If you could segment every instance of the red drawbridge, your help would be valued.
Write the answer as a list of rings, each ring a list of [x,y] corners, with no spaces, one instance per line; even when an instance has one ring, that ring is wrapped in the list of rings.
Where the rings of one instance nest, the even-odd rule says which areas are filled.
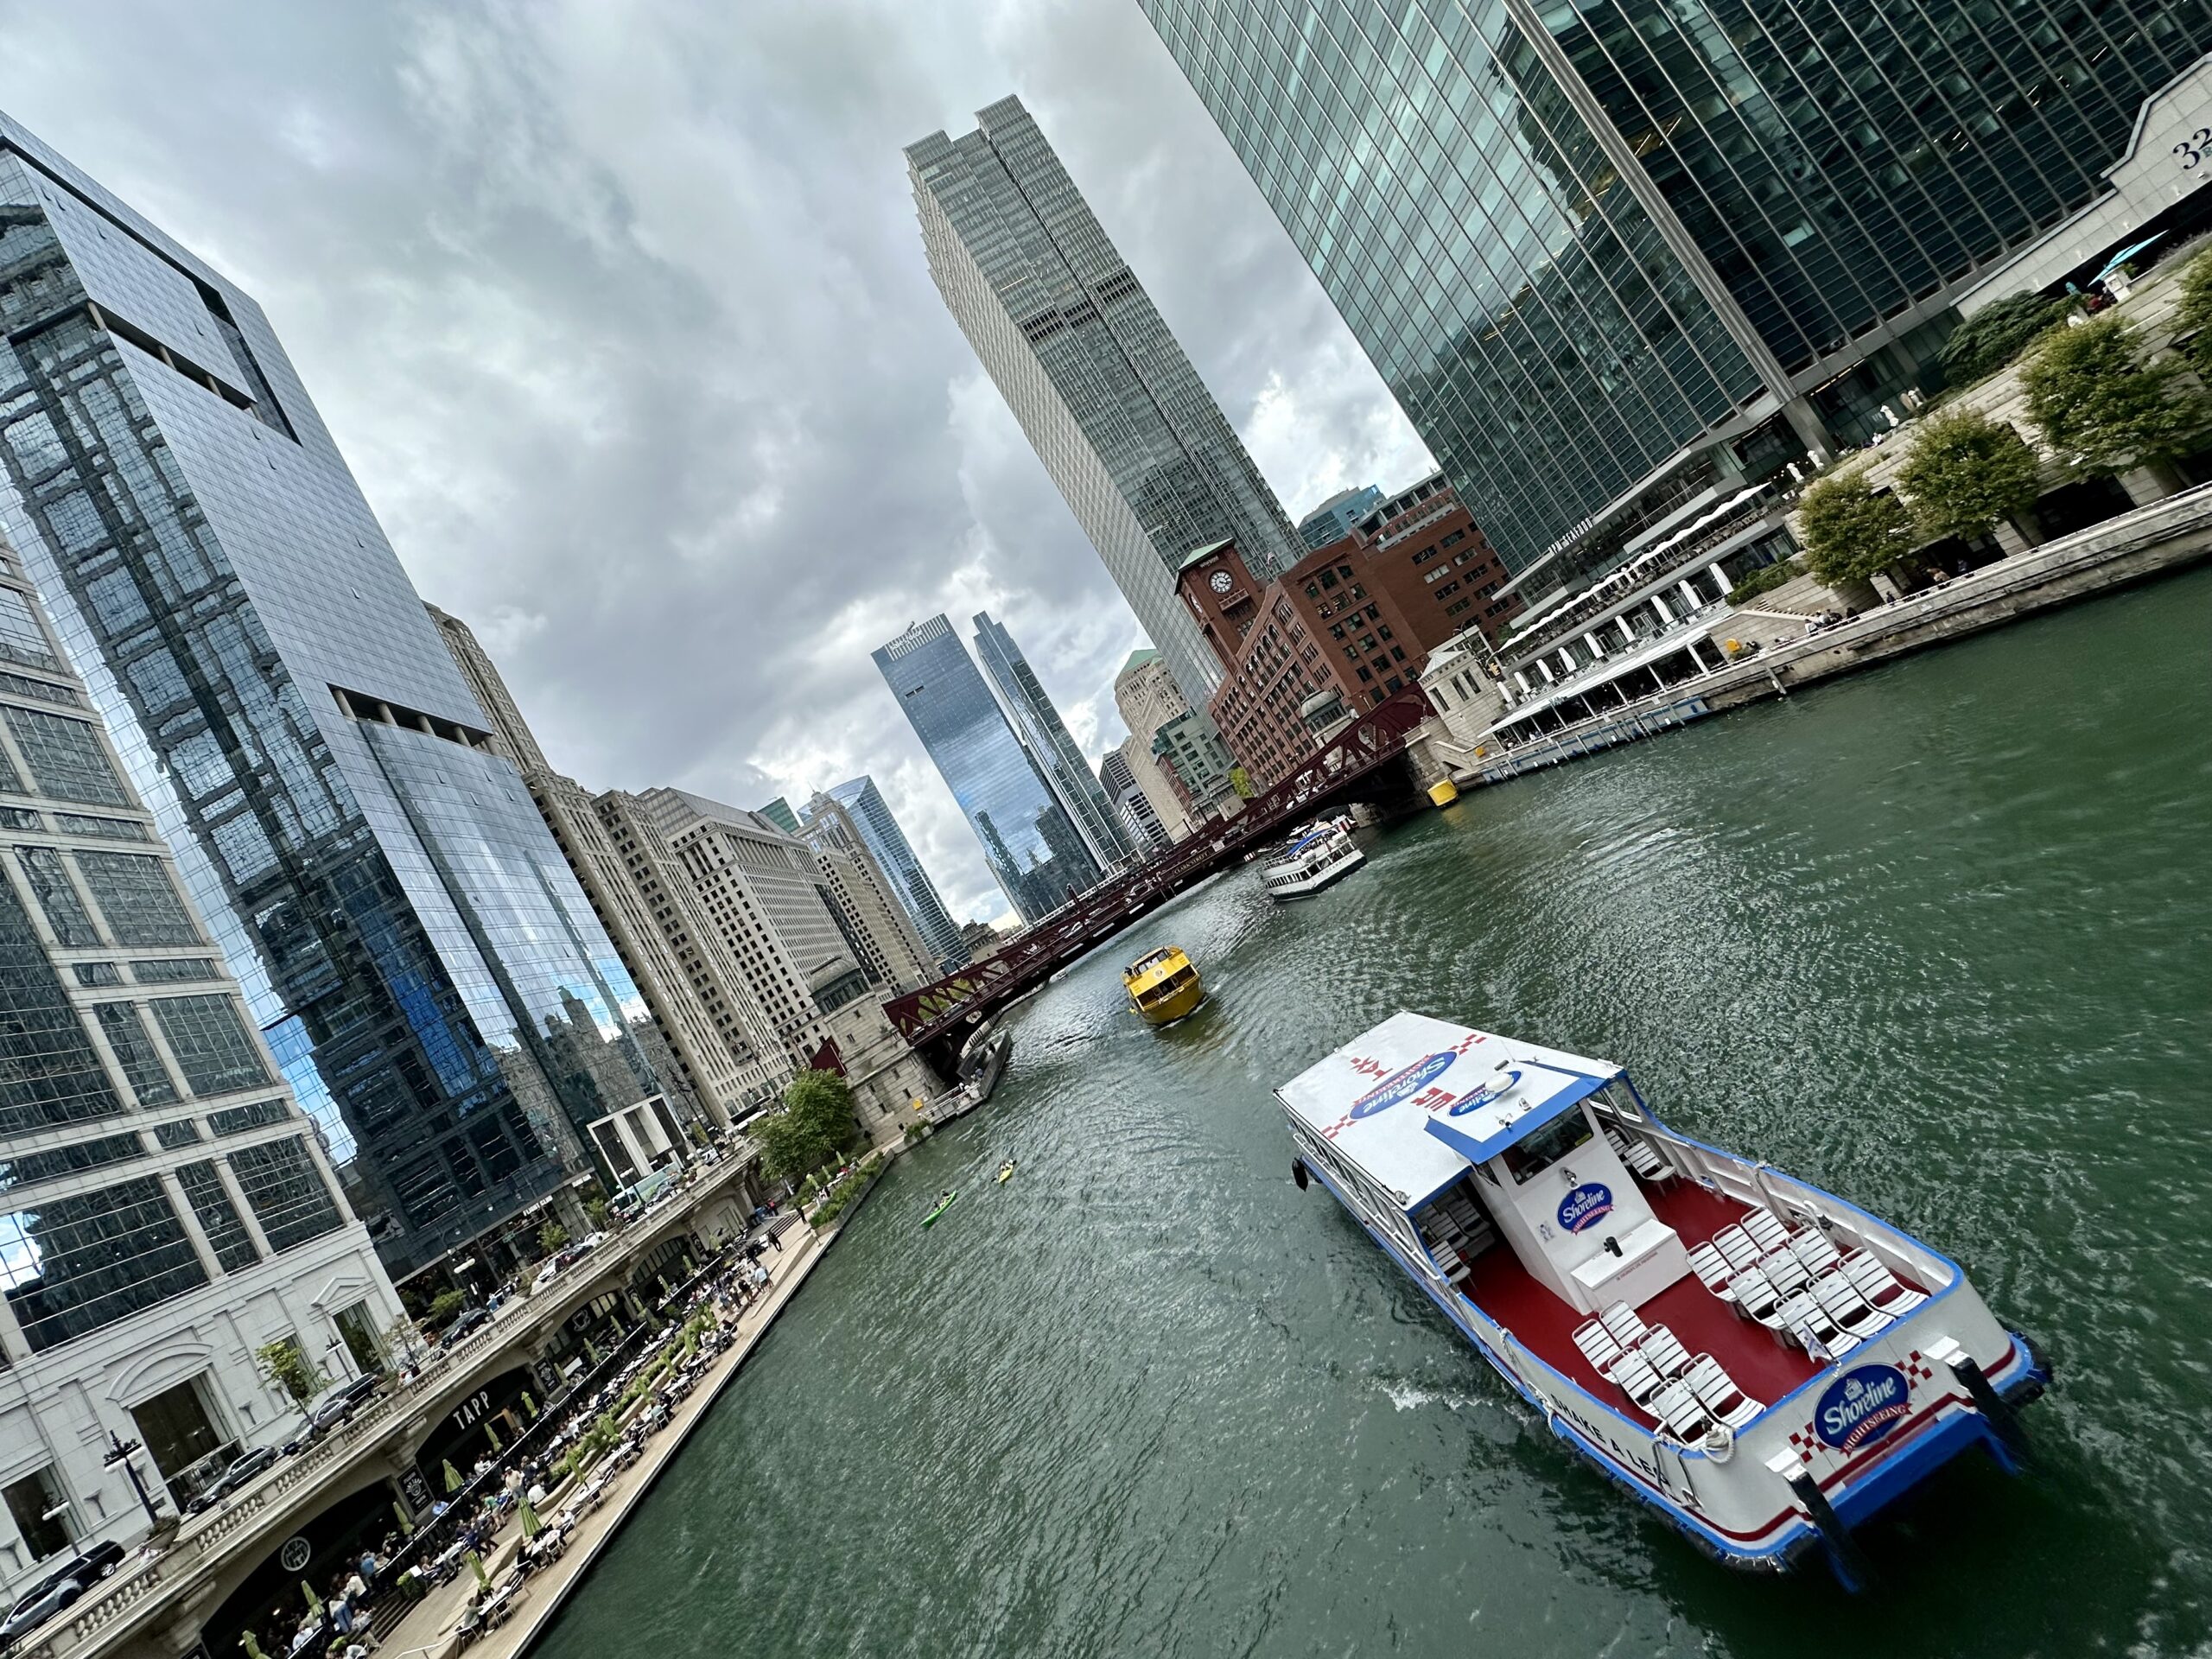
[[[1080,895],[988,957],[886,1004],[886,1012],[907,1043],[943,1064],[982,1020],[1095,946],[1216,870],[1272,838],[1287,825],[1402,757],[1407,738],[1432,712],[1424,694],[1412,687],[1362,715],[1322,747],[1294,776],[1249,802],[1237,817],[1213,823],[1152,861]]]

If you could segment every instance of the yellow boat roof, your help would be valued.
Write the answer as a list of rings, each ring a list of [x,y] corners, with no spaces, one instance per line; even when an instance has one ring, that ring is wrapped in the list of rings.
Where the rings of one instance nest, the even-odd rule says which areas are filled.
[[[1188,957],[1179,947],[1171,945],[1149,953],[1124,970],[1124,986],[1133,992],[1152,988],[1190,965]]]

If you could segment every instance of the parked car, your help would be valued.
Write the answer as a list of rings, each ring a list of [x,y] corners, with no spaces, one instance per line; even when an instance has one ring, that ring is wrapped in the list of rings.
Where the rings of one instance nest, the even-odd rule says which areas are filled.
[[[187,1505],[186,1513],[194,1515],[216,1506],[279,1462],[285,1453],[285,1447],[265,1446],[244,1452]]]
[[[296,1451],[346,1421],[374,1395],[384,1382],[381,1376],[372,1374],[355,1377],[329,1388],[303,1408],[303,1422],[301,1431],[285,1449],[289,1452]]]
[[[6,1647],[73,1605],[95,1583],[112,1574],[126,1558],[121,1545],[104,1540],[82,1551],[27,1591],[0,1623],[0,1649]]]
[[[565,1263],[563,1256],[557,1255],[544,1262],[531,1284],[531,1294],[536,1294],[543,1291],[559,1274]]]
[[[479,1306],[465,1309],[446,1328],[438,1339],[442,1346],[450,1346],[459,1342],[493,1319],[493,1312],[486,1307]]]

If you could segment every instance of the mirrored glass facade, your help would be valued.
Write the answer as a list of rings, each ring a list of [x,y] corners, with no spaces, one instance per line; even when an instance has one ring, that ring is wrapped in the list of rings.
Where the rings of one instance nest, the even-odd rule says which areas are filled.
[[[941,614],[913,626],[871,655],[974,830],[1006,898],[1025,922],[1033,923],[1100,880],[1101,871],[1013,728],[947,619]]]
[[[1142,625],[1194,705],[1203,708],[1221,672],[1177,598],[1173,575],[1191,550],[1234,537],[1254,569],[1266,575],[1294,563],[1301,550],[1285,513],[1136,277],[1128,270],[1020,99],[1008,98],[978,113],[978,130],[953,141],[939,131],[906,150],[929,265],[941,294]]]
[[[628,977],[448,653],[268,325],[251,300],[4,117],[0,119],[0,526],[22,552],[197,906],[245,988],[253,1016],[396,1274],[412,1272],[594,1168],[582,1124],[660,1089],[631,1030],[644,1011]],[[120,780],[69,731],[65,714],[9,706],[4,719],[17,764],[56,798],[90,807],[118,804]],[[233,1075],[232,1035],[181,999],[151,1017],[209,1077]],[[108,893],[143,943],[168,943],[160,899],[113,861],[85,870],[82,888]],[[0,656],[29,667],[42,647],[0,607]]]
[[[825,792],[847,810],[869,850],[893,883],[896,895],[938,966],[948,972],[969,963],[969,954],[937,889],[873,779],[865,776],[840,784]]]
[[[1609,568],[1626,538],[1700,492],[1770,474],[1809,443],[1864,442],[1884,397],[1927,378],[1962,286],[2096,196],[2142,103],[2212,46],[2212,10],[2201,0],[1947,0],[1752,6],[1741,0],[1315,0],[1275,7],[1221,0],[1140,0],[1147,16],[1511,570],[1556,557],[1560,576]]]
[[[998,692],[1007,713],[1037,766],[1096,861],[1106,868],[1129,855],[1130,847],[1096,779],[1021,650],[1004,627],[983,612],[973,618],[976,655]]]

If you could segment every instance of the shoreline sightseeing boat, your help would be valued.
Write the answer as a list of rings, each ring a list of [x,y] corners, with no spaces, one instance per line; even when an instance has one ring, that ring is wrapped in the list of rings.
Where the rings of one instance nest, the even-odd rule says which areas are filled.
[[[1262,883],[1270,898],[1284,900],[1315,894],[1359,868],[1365,861],[1363,853],[1351,835],[1351,821],[1347,817],[1320,820],[1295,833],[1281,855],[1262,868]]]
[[[1194,965],[1179,946],[1170,945],[1149,952],[1124,969],[1122,978],[1132,1010],[1154,1027],[1169,1026],[1195,1012],[1207,996]]]
[[[1296,1149],[1294,1180],[1317,1177],[1561,1437],[1727,1565],[1784,1570],[1820,1548],[1845,1584],[1856,1588],[1862,1569],[1850,1532],[1960,1454],[1979,1446],[2010,1471],[2019,1443],[2013,1411],[2041,1394],[2050,1373],[2034,1347],[1993,1317],[1959,1267],[1927,1245],[1847,1203],[1760,1163],[1683,1138],[1653,1116],[1621,1066],[1402,1012],[1279,1088]]]

